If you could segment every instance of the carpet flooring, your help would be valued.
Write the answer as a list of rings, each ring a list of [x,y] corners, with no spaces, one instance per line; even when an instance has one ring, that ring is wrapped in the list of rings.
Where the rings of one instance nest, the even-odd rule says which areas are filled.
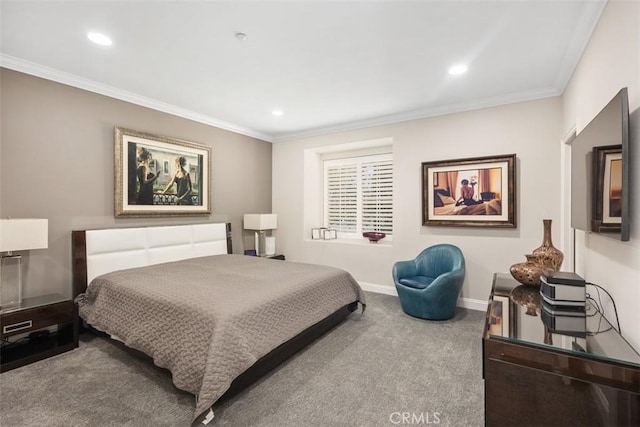
[[[262,427],[327,426],[385,426],[404,425],[483,426],[483,387],[481,375],[481,333],[484,317],[482,312],[459,309],[454,319],[438,322],[415,319],[403,313],[396,297],[367,292],[368,303],[365,315],[355,312],[343,323],[234,398],[214,406],[215,417],[209,426],[258,426]],[[128,350],[106,338],[83,333],[79,349],[0,374],[0,423],[3,427],[26,426],[189,426],[194,406],[194,396],[174,388],[168,371],[158,368],[146,357]]]

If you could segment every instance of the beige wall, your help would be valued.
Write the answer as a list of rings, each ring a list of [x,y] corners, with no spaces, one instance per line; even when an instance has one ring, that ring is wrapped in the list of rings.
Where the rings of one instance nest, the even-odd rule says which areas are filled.
[[[622,242],[592,234],[577,233],[576,260],[576,272],[589,281],[605,287],[612,295],[616,303],[623,335],[636,349],[640,350],[640,248],[640,129],[640,1],[609,1],[574,73],[563,95],[563,129],[566,133],[573,125],[579,133],[622,87],[628,87],[630,116],[631,170],[631,237],[629,242]],[[611,305],[607,304],[607,316],[611,319],[615,318]],[[570,173],[566,169],[563,174],[569,179]]]
[[[347,269],[359,281],[392,287],[391,268],[396,261],[415,257],[425,247],[439,243],[453,243],[461,248],[466,258],[467,273],[462,297],[477,303],[485,302],[489,294],[493,272],[508,271],[510,264],[525,261],[525,256],[542,243],[542,219],[553,219],[554,244],[559,235],[560,203],[560,163],[561,107],[559,97],[541,100],[399,123],[324,136],[273,144],[273,210],[279,214],[278,245],[289,259],[330,265]],[[316,241],[309,240],[310,231],[302,219],[305,211],[304,154],[306,148],[371,140],[392,137],[394,158],[394,240],[385,244],[362,244]],[[421,209],[421,162],[506,154],[517,153],[517,229],[505,229],[422,226]]]
[[[71,230],[112,226],[136,226],[213,221],[228,221],[232,223],[234,252],[241,254],[244,248],[242,226],[243,213],[271,212],[271,158],[272,144],[93,93],[1,68],[0,81],[1,120],[0,171],[0,216],[48,218],[49,222],[49,249],[25,253],[24,296],[33,296],[51,292],[71,295]],[[212,215],[202,217],[135,219],[114,219],[114,126],[182,139],[210,146],[212,150]],[[253,248],[251,236],[246,235],[247,248]]]

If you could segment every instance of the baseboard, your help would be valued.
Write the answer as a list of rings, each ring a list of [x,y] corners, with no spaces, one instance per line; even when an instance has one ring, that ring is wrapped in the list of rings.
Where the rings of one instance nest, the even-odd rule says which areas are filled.
[[[394,296],[398,296],[397,292],[395,288],[391,286],[371,283],[365,282],[358,282],[363,290],[365,291],[377,293]],[[486,311],[487,307],[487,301],[467,298],[459,298],[457,302],[457,306],[472,310],[481,311]]]
[[[486,312],[488,305],[487,300],[479,300],[467,298],[458,298],[457,306],[473,310]]]
[[[358,282],[363,290],[371,292],[389,295],[398,296],[396,289],[392,286],[376,284],[372,283],[364,282]]]

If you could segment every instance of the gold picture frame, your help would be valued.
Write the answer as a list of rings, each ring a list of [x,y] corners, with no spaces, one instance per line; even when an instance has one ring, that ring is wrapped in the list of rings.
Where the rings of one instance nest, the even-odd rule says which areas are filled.
[[[211,155],[211,147],[177,139],[145,133],[118,127],[114,127],[115,153],[115,217],[149,217],[172,216],[207,215],[211,213],[210,187],[211,179],[210,161]]]

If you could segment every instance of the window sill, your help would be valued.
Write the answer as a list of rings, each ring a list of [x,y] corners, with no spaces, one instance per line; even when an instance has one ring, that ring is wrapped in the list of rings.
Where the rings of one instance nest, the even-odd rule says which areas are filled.
[[[389,248],[393,247],[392,240],[383,241],[383,240],[376,243],[370,242],[366,239],[326,239],[328,240],[320,239],[315,239],[305,238],[304,242],[319,243],[340,244],[355,245],[375,247],[384,247]]]

